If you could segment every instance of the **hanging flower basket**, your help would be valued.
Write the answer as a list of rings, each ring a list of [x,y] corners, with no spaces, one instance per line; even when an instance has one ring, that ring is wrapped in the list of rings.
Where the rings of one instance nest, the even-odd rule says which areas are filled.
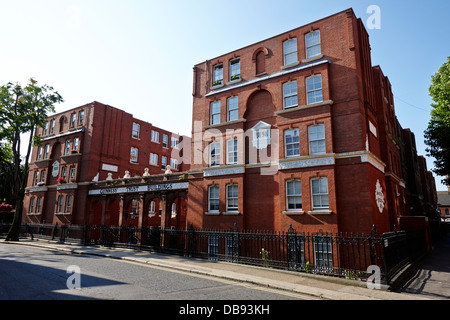
[[[10,214],[13,208],[13,206],[9,204],[3,203],[0,206],[0,213],[5,213]]]

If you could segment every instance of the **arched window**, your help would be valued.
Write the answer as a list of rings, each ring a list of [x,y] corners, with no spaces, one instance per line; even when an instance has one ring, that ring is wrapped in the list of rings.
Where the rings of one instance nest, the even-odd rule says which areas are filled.
[[[149,213],[155,213],[156,206],[156,202],[155,201],[151,201],[149,208]]]
[[[174,203],[176,202],[172,203],[171,210],[171,218],[175,218],[177,214],[176,209],[176,203]]]
[[[267,48],[263,47],[258,47],[254,52],[252,56],[252,61],[255,62],[256,66],[256,75],[260,75],[265,73],[266,72],[265,67],[265,60],[269,55],[269,51]]]
[[[256,56],[256,75],[260,75],[259,74],[265,73],[265,54],[263,51],[259,51]]]
[[[64,116],[62,116],[59,121],[59,131],[60,133],[63,132],[64,126],[65,121],[66,123],[66,117]]]

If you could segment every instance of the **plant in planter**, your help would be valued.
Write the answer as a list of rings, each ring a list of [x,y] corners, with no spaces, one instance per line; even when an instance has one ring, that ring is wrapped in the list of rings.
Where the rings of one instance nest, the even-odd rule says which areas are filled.
[[[59,177],[57,180],[58,183],[64,183],[65,182],[63,178],[64,177]]]
[[[9,204],[3,203],[0,206],[0,213],[5,213],[10,214],[13,208],[13,206]]]

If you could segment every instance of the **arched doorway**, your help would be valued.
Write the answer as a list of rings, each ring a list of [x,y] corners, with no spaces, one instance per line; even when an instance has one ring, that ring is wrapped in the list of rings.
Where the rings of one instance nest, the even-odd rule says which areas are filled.
[[[160,205],[161,203],[159,198],[155,197],[150,197],[147,201],[146,205],[144,206],[143,217],[143,226],[146,227],[152,227],[161,226],[161,209]]]
[[[247,164],[252,163],[259,163],[267,161],[275,157],[278,157],[278,136],[273,133],[277,132],[275,125],[276,124],[275,113],[276,108],[273,102],[272,95],[268,90],[261,89],[254,92],[249,98],[247,102],[244,118],[247,120],[245,124],[246,139],[245,144],[245,161]]]

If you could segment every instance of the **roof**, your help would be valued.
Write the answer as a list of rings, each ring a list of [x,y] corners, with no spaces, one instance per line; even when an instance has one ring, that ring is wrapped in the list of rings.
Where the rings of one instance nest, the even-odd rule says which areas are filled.
[[[438,201],[438,205],[443,206],[450,206],[450,192],[448,191],[439,191],[438,193],[437,191]]]

